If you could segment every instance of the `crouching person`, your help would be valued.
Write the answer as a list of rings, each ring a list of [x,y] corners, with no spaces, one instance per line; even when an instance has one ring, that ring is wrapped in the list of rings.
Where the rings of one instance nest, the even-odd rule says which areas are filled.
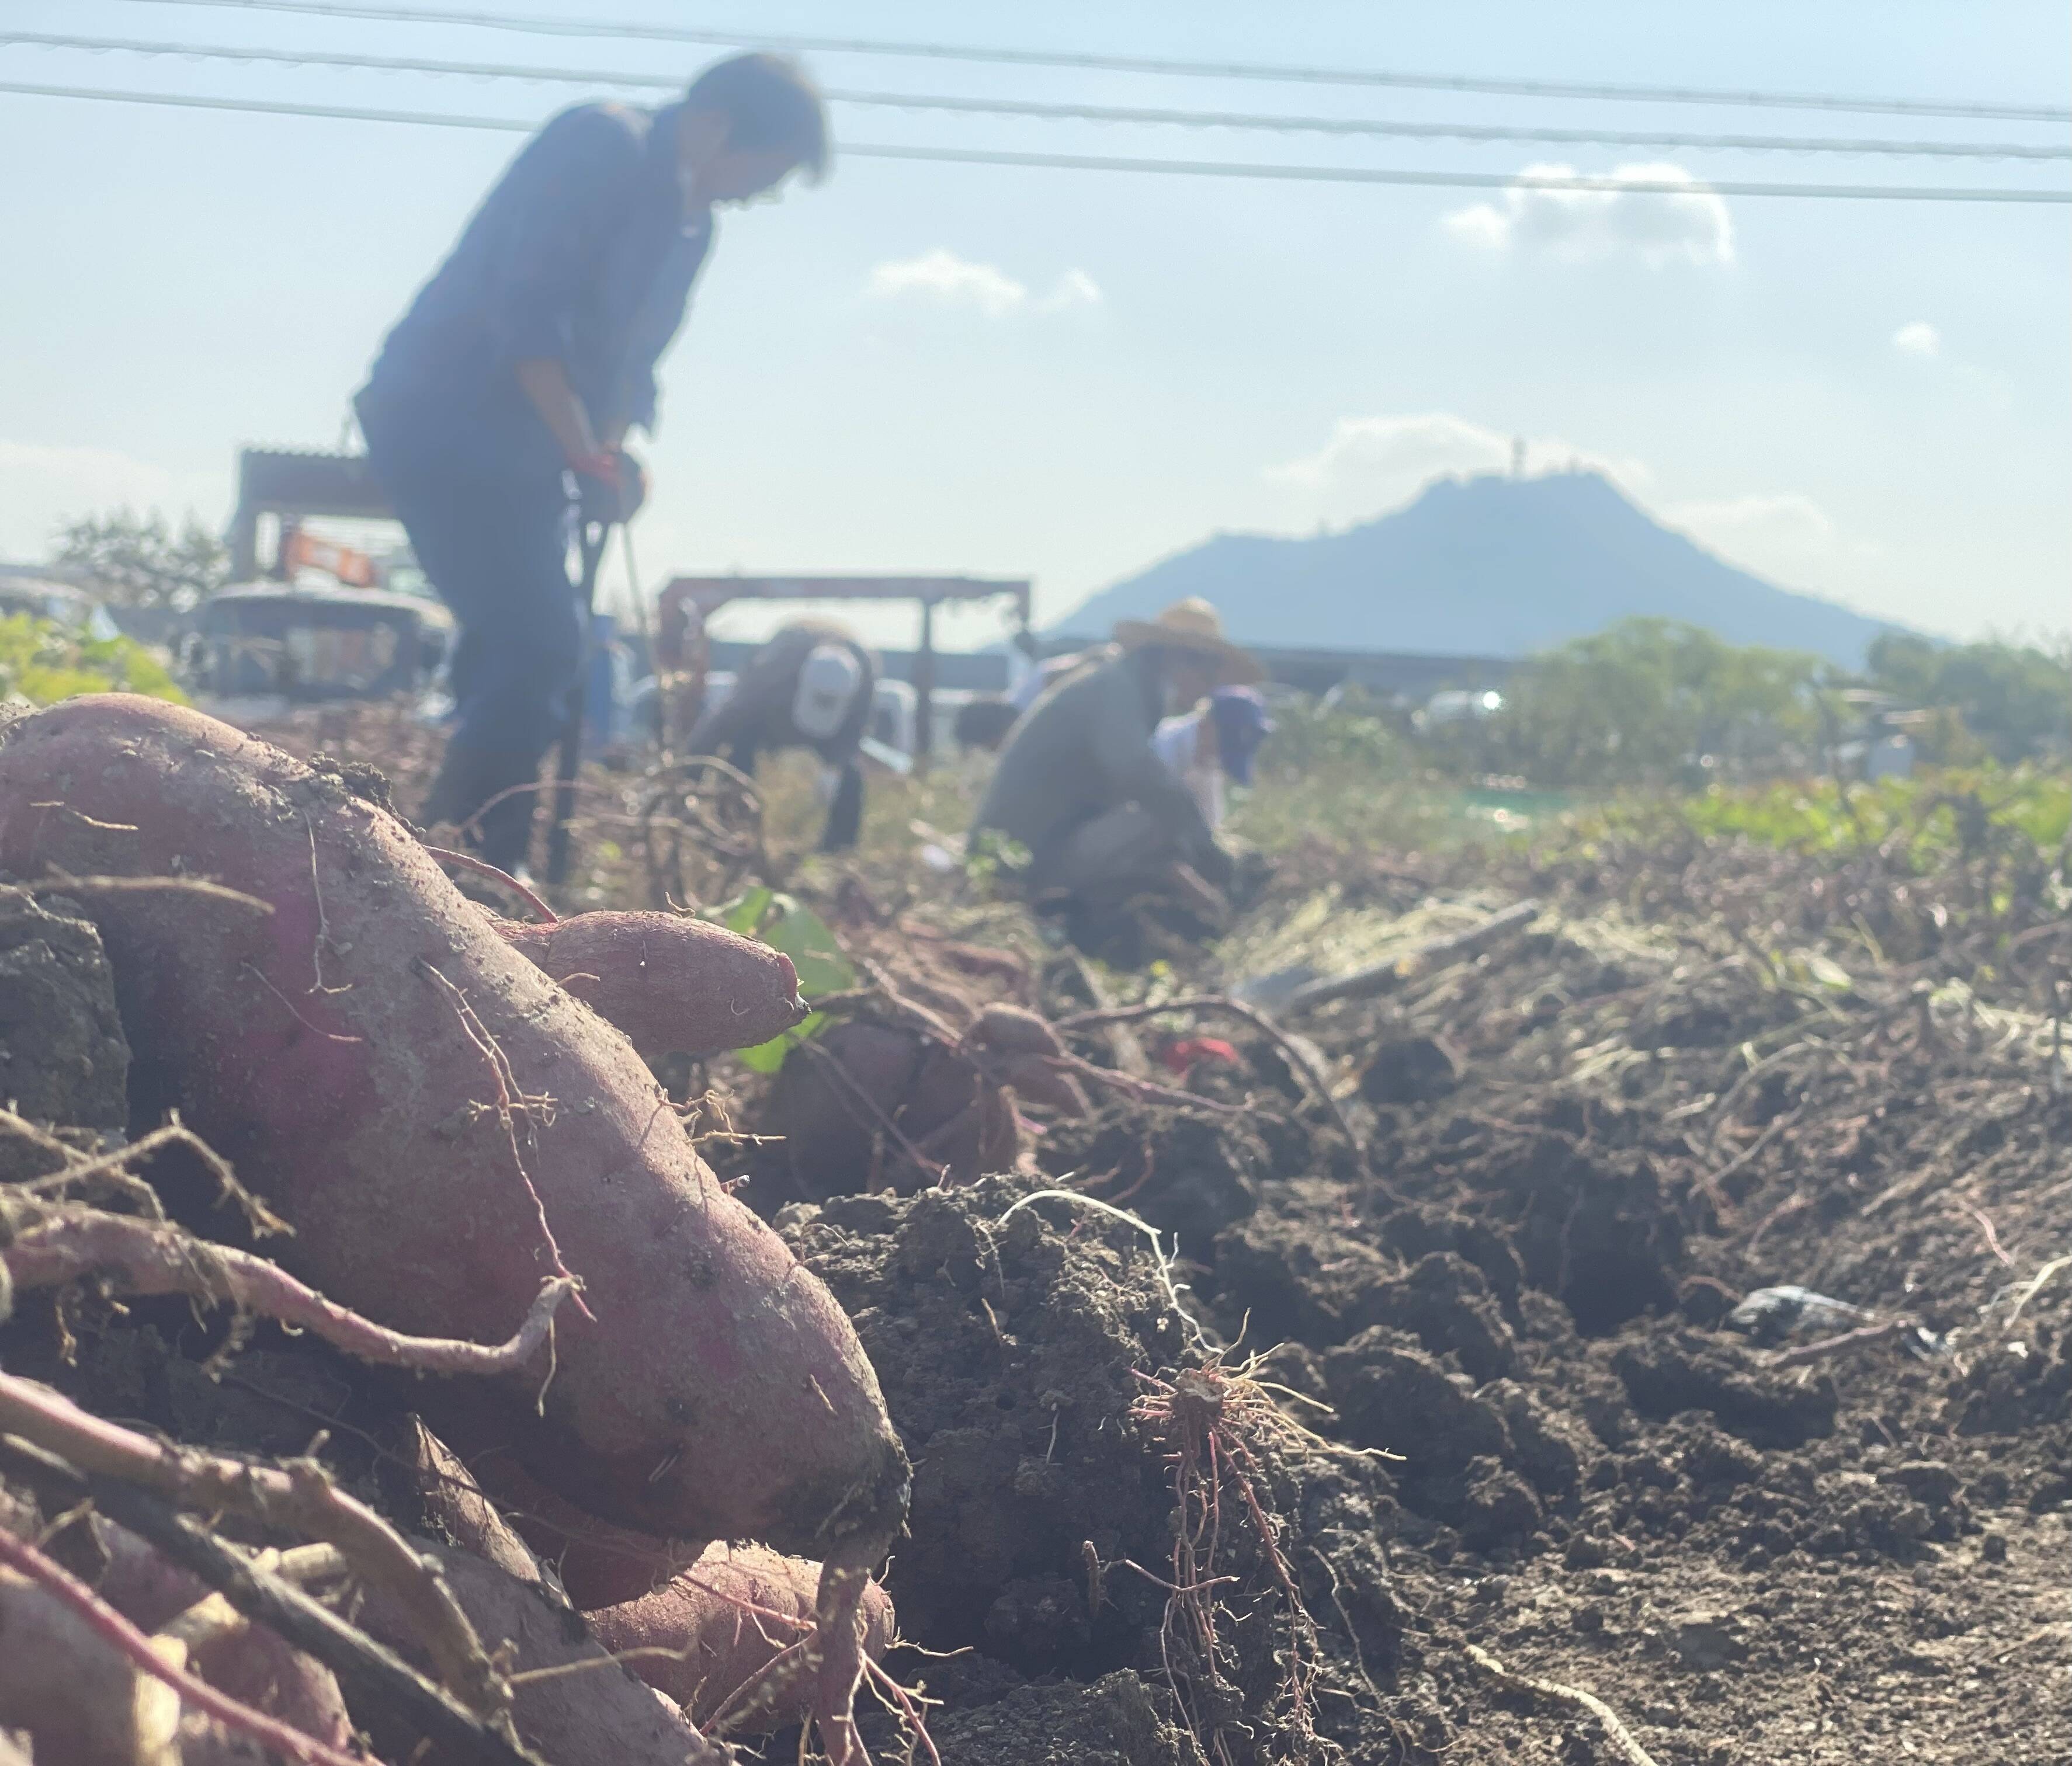
[[[1154,620],[1119,622],[1114,644],[1046,692],[1013,727],[973,825],[974,839],[992,831],[1028,849],[1022,881],[1033,893],[1098,913],[1147,893],[1176,898],[1215,924],[1226,917],[1233,860],[1211,828],[1196,796],[1154,750],[1153,737],[1165,717],[1187,714],[1219,687],[1248,684],[1260,677],[1256,663],[1225,638],[1214,607],[1193,598],[1167,609]]]

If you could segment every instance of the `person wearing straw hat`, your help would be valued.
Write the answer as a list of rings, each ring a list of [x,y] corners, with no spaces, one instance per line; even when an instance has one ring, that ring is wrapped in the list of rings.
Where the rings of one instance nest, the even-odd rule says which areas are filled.
[[[1044,692],[1011,731],[973,824],[973,838],[991,831],[1027,848],[1028,861],[1020,877],[1032,893],[1076,898],[1091,906],[1116,905],[1139,893],[1168,892],[1219,914],[1234,863],[1209,826],[1194,796],[1153,750],[1153,737],[1164,716],[1186,713],[1219,686],[1251,684],[1263,677],[1256,662],[1226,638],[1218,612],[1207,601],[1192,597],[1166,609],[1151,621],[1124,620],[1115,629],[1115,644]]]

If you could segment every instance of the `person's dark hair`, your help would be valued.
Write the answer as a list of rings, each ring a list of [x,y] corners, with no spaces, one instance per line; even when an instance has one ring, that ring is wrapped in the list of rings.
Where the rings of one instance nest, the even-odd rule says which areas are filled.
[[[791,151],[808,179],[817,181],[824,173],[829,154],[828,126],[823,100],[816,84],[795,60],[774,53],[754,51],[713,64],[691,83],[684,99],[688,109],[721,113],[729,121],[728,147],[751,152],[783,150]]]

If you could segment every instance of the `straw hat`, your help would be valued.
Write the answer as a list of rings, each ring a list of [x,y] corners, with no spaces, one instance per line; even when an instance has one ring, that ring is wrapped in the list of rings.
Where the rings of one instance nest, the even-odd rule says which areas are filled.
[[[1212,660],[1217,666],[1219,684],[1234,685],[1256,683],[1264,678],[1264,671],[1252,657],[1227,639],[1217,608],[1202,597],[1189,597],[1166,608],[1151,621],[1122,620],[1115,626],[1114,639],[1125,651],[1153,646],[1190,651]]]

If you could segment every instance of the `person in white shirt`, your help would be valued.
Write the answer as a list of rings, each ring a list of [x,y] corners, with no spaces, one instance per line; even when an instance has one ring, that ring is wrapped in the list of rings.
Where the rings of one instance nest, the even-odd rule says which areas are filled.
[[[1154,753],[1194,798],[1211,832],[1219,829],[1226,813],[1223,781],[1226,776],[1241,786],[1251,785],[1257,750],[1274,727],[1260,694],[1252,686],[1220,687],[1192,711],[1162,720],[1151,741]]]

